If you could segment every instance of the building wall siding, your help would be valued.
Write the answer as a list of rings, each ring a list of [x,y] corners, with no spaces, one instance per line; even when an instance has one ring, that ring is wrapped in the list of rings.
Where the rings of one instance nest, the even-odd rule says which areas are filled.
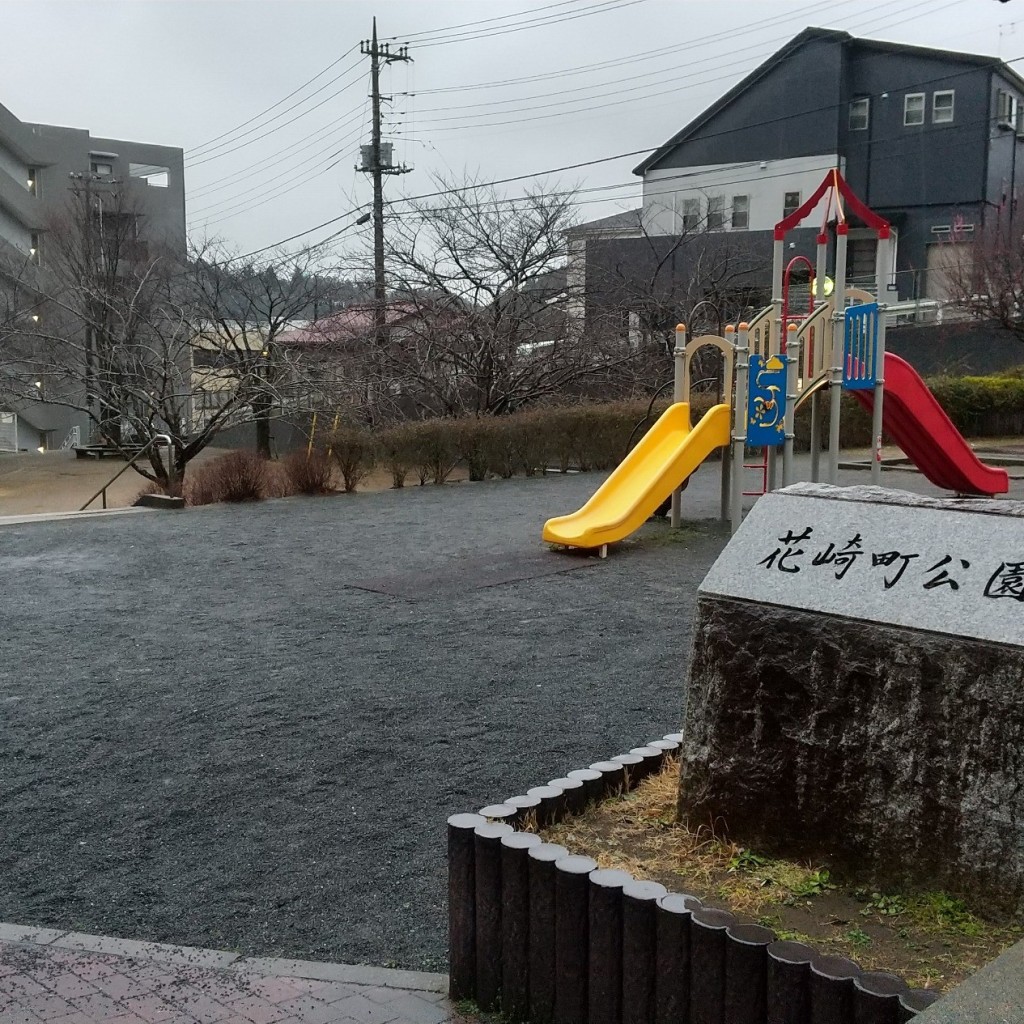
[[[905,53],[886,53],[854,46],[849,47],[846,58],[840,136],[842,150],[847,159],[848,179],[855,191],[873,208],[979,202],[982,198],[989,107],[989,71],[959,62]],[[869,128],[865,131],[849,130],[849,102],[859,96],[871,97]],[[934,123],[932,115],[935,92],[954,90],[954,122]],[[924,124],[904,126],[905,97],[910,93],[924,93]]]
[[[749,200],[749,231],[770,231],[783,216],[785,193],[798,192],[803,202],[818,186],[828,170],[836,166],[840,158],[833,152],[789,159],[749,161],[741,165],[729,164],[690,167],[685,170],[669,168],[649,172],[644,179],[644,226],[648,232],[659,234],[682,234],[684,201],[689,198],[699,200],[702,217],[706,216],[708,197],[723,196],[727,231],[736,231],[729,226],[733,197],[744,194]]]
[[[835,150],[837,137],[841,44],[834,40],[811,39],[781,63],[770,69],[751,87],[697,128],[686,141],[665,155],[651,170],[754,160],[770,160],[813,155]]]

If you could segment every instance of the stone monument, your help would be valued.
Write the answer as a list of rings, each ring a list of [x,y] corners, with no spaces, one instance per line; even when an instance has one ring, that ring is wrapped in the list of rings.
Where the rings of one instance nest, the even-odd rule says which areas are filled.
[[[708,826],[753,849],[817,860],[890,884],[942,889],[1000,909],[1024,914],[1024,502],[974,499],[933,499],[880,488],[798,484],[761,497],[700,587],[685,718],[679,810],[691,827]]]

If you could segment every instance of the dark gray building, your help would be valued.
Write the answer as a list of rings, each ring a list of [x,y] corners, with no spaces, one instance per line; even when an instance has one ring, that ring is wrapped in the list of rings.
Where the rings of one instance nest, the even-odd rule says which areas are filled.
[[[728,248],[764,265],[753,271],[749,281],[766,287],[770,276],[771,229],[784,215],[799,206],[832,167],[840,168],[858,196],[892,223],[897,242],[892,276],[883,289],[888,299],[945,298],[941,265],[960,247],[993,230],[1013,238],[1024,229],[1017,208],[1024,168],[1024,80],[997,58],[859,39],[843,32],[808,27],[639,164],[634,171],[643,178],[643,204],[628,239],[621,230],[605,233],[600,222],[582,226],[573,236],[577,283],[585,281],[588,302],[596,301],[613,263],[649,267],[652,249],[667,251],[669,241],[703,236],[702,246],[679,244],[679,253]],[[871,232],[853,227],[849,251],[851,282],[875,286],[875,242]],[[807,240],[797,235],[791,255],[806,249]]]
[[[44,284],[47,265],[47,230],[69,207],[72,187],[90,189],[90,202],[101,216],[103,203],[112,201],[115,190],[120,203],[139,213],[141,235],[184,254],[186,241],[183,151],[178,148],[92,136],[88,130],[24,122],[0,104],[0,256],[0,273],[16,275],[21,285]],[[59,446],[75,425],[87,437],[87,416],[44,402],[5,403],[0,395],[0,450],[25,449]],[[39,381],[40,392],[45,397],[45,381]]]

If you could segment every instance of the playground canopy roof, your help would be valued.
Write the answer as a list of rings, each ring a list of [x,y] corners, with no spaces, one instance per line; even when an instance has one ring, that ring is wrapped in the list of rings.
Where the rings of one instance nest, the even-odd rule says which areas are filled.
[[[778,50],[635,167],[632,173],[642,176],[678,145],[686,140],[702,126],[804,45],[815,40],[830,40],[846,43],[855,43],[859,47],[890,53],[939,57],[946,60],[997,70],[1024,91],[1024,78],[999,58],[995,57],[855,37],[845,31],[808,27]]]

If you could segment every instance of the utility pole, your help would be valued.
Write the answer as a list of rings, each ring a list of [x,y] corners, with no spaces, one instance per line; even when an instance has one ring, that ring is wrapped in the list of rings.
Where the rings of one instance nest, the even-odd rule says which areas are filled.
[[[371,90],[372,112],[371,145],[361,147],[362,164],[356,169],[371,175],[373,184],[374,268],[374,341],[379,351],[386,338],[386,295],[384,255],[383,208],[383,176],[408,173],[412,168],[394,165],[392,161],[392,145],[381,141],[381,101],[379,77],[381,67],[396,62],[407,62],[413,60],[408,55],[408,46],[401,46],[392,54],[389,43],[378,44],[376,21],[374,17],[371,40],[361,42],[361,53],[371,58]],[[383,97],[386,102],[391,97]]]

